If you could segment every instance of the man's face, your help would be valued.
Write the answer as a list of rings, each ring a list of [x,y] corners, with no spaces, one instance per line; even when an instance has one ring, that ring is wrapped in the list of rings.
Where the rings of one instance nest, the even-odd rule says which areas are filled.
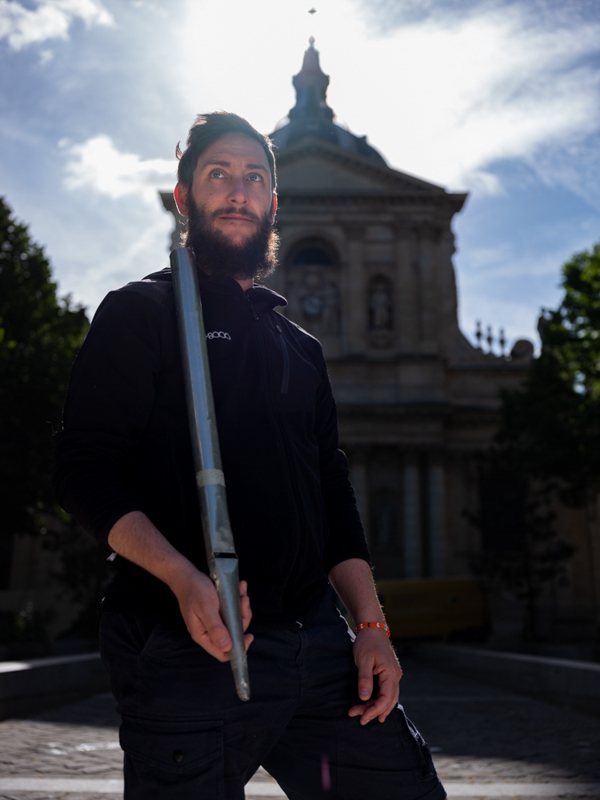
[[[179,184],[176,195],[181,213],[188,215],[190,205],[195,206],[203,213],[211,230],[225,238],[233,248],[242,246],[258,233],[266,217],[272,217],[275,209],[270,169],[264,150],[256,140],[244,134],[229,133],[224,135],[210,145],[200,156],[194,173],[191,191]]]

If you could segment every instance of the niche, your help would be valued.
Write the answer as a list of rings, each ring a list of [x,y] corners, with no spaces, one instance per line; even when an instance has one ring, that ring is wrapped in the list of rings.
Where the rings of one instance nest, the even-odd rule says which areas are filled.
[[[339,264],[338,255],[328,242],[318,239],[308,239],[297,243],[291,251],[287,260],[286,279],[286,295],[289,305],[288,316],[319,339],[336,336],[339,332],[340,322]]]
[[[389,348],[393,342],[393,336],[394,316],[392,282],[387,276],[377,275],[370,280],[367,295],[367,314],[370,346],[378,348]]]

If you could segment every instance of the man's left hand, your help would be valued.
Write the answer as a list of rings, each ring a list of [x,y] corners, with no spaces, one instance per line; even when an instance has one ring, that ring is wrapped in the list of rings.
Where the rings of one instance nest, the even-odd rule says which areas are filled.
[[[352,707],[348,713],[350,717],[361,716],[360,724],[364,725],[376,718],[382,723],[397,704],[399,696],[399,682],[402,676],[402,670],[392,647],[384,631],[377,628],[366,628],[358,632],[353,647],[354,660],[358,669],[358,694],[363,703]],[[379,688],[376,696],[372,697],[374,686],[374,676],[377,676]]]

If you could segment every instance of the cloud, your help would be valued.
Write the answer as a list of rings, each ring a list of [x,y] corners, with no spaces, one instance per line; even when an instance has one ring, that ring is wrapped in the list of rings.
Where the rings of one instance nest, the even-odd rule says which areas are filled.
[[[36,8],[31,9],[16,0],[0,0],[0,40],[5,39],[13,50],[19,50],[30,44],[42,42],[54,38],[67,39],[70,25],[76,20],[80,20],[88,27],[95,25],[114,25],[114,19],[98,0],[34,0]]]
[[[403,25],[417,24],[434,18],[439,24],[450,25],[463,21],[470,16],[499,11],[518,9],[535,27],[555,27],[577,21],[600,17],[600,11],[596,0],[571,0],[567,3],[563,0],[358,0],[357,5],[363,9],[371,28],[383,32],[388,32],[393,28]]]
[[[368,132],[393,165],[454,188],[467,188],[478,194],[497,193],[501,187],[480,174],[490,172],[489,165],[498,159],[523,158],[541,175],[549,172],[537,161],[543,150],[545,163],[555,162],[562,151],[561,162],[575,163],[565,150],[600,133],[600,71],[595,61],[600,48],[600,20],[583,20],[574,15],[568,26],[552,28],[549,23],[534,27],[517,2],[500,9],[499,4],[479,3],[476,10],[449,26],[435,16],[414,25],[400,27],[368,39],[357,66],[349,65],[341,87],[332,67],[332,99],[335,110],[352,109],[351,128]],[[359,108],[352,104],[352,95],[364,97]],[[365,69],[366,63],[378,70]]]
[[[69,146],[65,141],[58,144],[66,148],[68,159],[66,166],[65,188],[69,190],[87,189],[114,199],[130,196],[136,196],[149,204],[157,202],[157,190],[173,187],[175,181],[177,161],[162,158],[143,160],[136,154],[119,152],[109,136],[99,135],[81,144]]]

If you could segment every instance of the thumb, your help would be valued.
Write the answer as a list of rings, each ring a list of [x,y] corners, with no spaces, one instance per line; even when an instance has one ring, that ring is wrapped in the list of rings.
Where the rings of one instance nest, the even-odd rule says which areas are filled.
[[[228,651],[232,646],[232,642],[227,628],[223,622],[218,611],[211,610],[211,612],[204,612],[202,620],[207,634],[212,643],[221,650]]]
[[[371,697],[373,690],[373,678],[372,669],[367,669],[365,665],[359,668],[358,687],[358,693],[361,701],[366,701]]]

